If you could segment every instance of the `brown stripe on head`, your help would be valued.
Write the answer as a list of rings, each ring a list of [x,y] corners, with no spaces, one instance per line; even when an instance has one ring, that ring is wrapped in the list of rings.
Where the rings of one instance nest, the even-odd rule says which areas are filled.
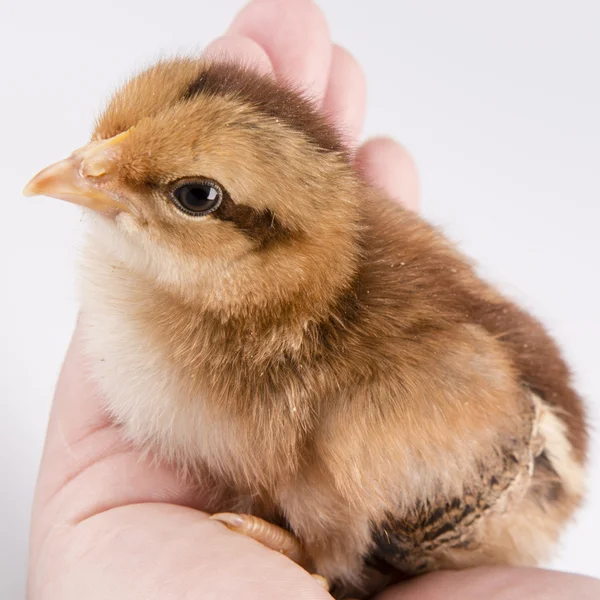
[[[255,72],[248,68],[231,63],[212,63],[203,68],[201,72],[188,86],[180,98],[186,102],[199,95],[204,94],[213,96],[220,95],[234,98],[241,102],[251,106],[264,115],[280,121],[289,127],[303,134],[322,150],[344,153],[345,149],[339,135],[314,105],[306,97],[284,84],[278,83],[273,79]]]

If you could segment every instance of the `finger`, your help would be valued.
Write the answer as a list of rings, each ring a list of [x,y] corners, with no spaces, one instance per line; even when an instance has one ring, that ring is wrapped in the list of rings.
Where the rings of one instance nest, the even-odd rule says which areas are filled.
[[[362,172],[369,182],[380,189],[390,197],[399,201],[406,207],[412,210],[418,210],[420,202],[420,196],[418,176],[415,164],[411,156],[400,144],[389,138],[376,138],[369,141],[360,147],[356,155],[355,162],[357,169]]]
[[[264,75],[273,74],[273,67],[267,54],[263,48],[253,40],[245,36],[234,34],[229,34],[216,39],[205,48],[203,55],[210,59],[240,63],[249,67]]]
[[[576,598],[580,600],[592,600],[600,597],[600,581],[589,577],[534,568],[504,567],[482,567],[457,571],[443,571],[416,578],[406,583],[389,588],[375,599],[380,600],[473,600],[485,597],[488,600],[512,600],[516,599],[541,600],[561,600],[565,598]]]
[[[253,0],[235,18],[228,32],[245,36],[253,40],[261,46],[270,58],[277,76],[297,86],[318,102],[322,100],[326,87],[331,59],[331,42],[327,24],[323,14],[314,3],[308,0]]]
[[[97,600],[109,598],[154,600],[170,598],[240,598],[260,600],[331,600],[331,596],[305,571],[279,553],[268,549],[247,537],[229,531],[197,511],[165,504],[140,504],[104,512],[73,527],[55,529],[42,553],[34,552],[31,563],[28,598],[32,600]]]
[[[354,57],[345,49],[337,45],[333,45],[331,63],[328,81],[323,103],[323,109],[343,136],[346,142],[351,146],[355,145],[363,127],[366,105],[366,81],[364,72]]]

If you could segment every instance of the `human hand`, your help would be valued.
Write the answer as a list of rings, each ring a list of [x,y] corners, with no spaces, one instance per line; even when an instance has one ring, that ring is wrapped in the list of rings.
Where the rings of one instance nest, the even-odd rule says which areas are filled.
[[[315,599],[330,597],[308,574],[284,557],[226,529],[200,512],[204,505],[201,493],[182,484],[171,470],[142,458],[123,438],[103,410],[102,400],[86,376],[80,338],[76,331],[61,374],[50,419],[33,512],[28,598],[34,600],[115,598],[137,600],[176,598]],[[365,83],[359,67],[345,51],[331,44],[323,16],[310,0],[256,0],[237,17],[228,33],[206,49],[209,54],[226,55],[250,63],[260,70],[293,80],[309,92],[341,129],[352,147],[361,130],[365,101]],[[414,210],[418,203],[417,177],[409,156],[391,140],[375,140],[357,148],[356,163],[369,180]],[[420,600],[451,597],[453,588],[464,598],[473,589],[484,590],[491,599],[486,571],[429,576],[384,594],[381,599],[402,598]],[[505,578],[507,589],[517,589],[525,580],[545,578],[544,571],[506,570],[489,571],[489,577]]]

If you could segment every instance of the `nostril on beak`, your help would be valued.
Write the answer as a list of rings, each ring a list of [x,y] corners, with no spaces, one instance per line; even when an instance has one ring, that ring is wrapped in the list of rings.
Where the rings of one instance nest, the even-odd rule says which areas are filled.
[[[86,146],[76,151],[73,155],[82,161],[79,166],[79,174],[82,178],[95,179],[105,176],[115,171],[115,167],[119,152],[120,144],[130,135],[133,127],[111,138],[90,143]]]
[[[88,178],[98,178],[104,176],[108,171],[108,161],[103,157],[99,157],[96,159],[92,158],[82,161],[79,169],[81,177]]]

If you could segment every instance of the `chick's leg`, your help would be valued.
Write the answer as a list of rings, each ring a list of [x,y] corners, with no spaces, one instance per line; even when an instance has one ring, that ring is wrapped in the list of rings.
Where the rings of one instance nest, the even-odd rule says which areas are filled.
[[[309,570],[311,562],[301,542],[289,531],[252,515],[231,513],[218,513],[209,517],[224,524],[231,530],[251,538],[270,549],[281,553],[305,569]],[[320,575],[315,574],[311,575],[328,591],[329,585],[326,579]]]

